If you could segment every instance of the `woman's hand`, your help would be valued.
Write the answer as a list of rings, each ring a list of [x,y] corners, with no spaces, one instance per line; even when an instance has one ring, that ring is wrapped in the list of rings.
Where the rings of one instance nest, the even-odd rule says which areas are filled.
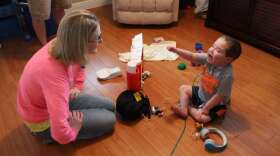
[[[69,121],[70,128],[71,127],[77,130],[78,132],[81,128],[83,119],[83,113],[78,111],[71,111],[68,121]]]
[[[73,88],[71,88],[70,91],[70,100],[72,100],[76,98],[80,93],[81,91],[75,87]]]

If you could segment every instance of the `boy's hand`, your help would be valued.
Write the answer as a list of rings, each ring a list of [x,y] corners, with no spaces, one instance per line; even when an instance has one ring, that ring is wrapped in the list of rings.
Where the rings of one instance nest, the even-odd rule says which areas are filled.
[[[177,48],[172,46],[167,46],[167,50],[172,52],[177,53]]]
[[[208,109],[207,110],[205,106],[201,109],[202,113],[202,114],[207,115],[209,114],[209,110]]]
[[[80,93],[81,91],[75,87],[73,88],[71,88],[70,91],[70,100],[72,100],[77,97]]]
[[[78,131],[81,129],[82,125],[83,117],[83,113],[78,111],[71,111],[68,121],[69,121],[70,128],[71,127],[75,129]]]

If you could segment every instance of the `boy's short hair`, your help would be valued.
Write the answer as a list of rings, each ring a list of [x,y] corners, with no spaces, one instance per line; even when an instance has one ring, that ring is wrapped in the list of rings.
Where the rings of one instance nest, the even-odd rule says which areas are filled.
[[[220,37],[222,38],[227,42],[228,46],[228,48],[226,50],[226,57],[232,57],[233,59],[234,60],[238,58],[241,54],[241,46],[239,41],[229,36],[224,35]]]
[[[68,65],[73,63],[77,63],[82,65],[85,64],[86,60],[87,60],[86,55],[88,43],[97,30],[99,23],[96,16],[92,13],[86,10],[81,10],[79,11],[74,11],[67,14],[63,17],[59,25],[56,39],[50,52],[51,55],[55,58],[59,60],[64,64]]]

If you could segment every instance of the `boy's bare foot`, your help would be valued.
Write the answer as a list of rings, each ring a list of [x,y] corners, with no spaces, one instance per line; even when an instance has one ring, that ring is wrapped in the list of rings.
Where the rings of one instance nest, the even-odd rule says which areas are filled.
[[[171,110],[177,115],[182,118],[185,119],[188,117],[188,109],[186,108],[184,108],[179,105],[173,105],[175,106],[171,106]]]

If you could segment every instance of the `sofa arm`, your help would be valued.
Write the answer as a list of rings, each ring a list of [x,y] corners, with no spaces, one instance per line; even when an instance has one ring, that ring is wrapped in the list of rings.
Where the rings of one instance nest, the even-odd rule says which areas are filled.
[[[174,0],[173,4],[174,2],[173,7],[173,20],[174,22],[178,21],[179,7],[179,0]]]
[[[114,22],[116,19],[116,0],[112,0],[112,6],[113,18]]]

